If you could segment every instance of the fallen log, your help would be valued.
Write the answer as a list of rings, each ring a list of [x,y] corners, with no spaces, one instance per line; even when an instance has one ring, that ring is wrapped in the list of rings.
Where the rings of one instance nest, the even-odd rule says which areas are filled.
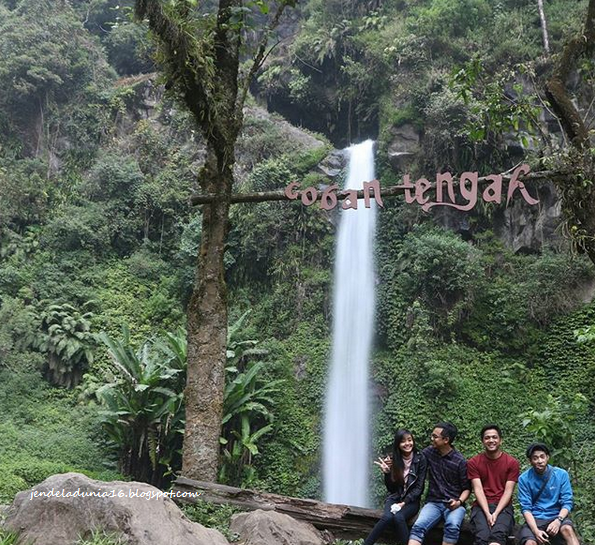
[[[173,497],[178,503],[194,503],[204,501],[216,504],[232,505],[245,510],[271,510],[288,515],[296,519],[310,523],[320,530],[330,531],[336,538],[353,540],[363,538],[370,532],[382,514],[381,510],[370,509],[353,506],[326,503],[316,500],[290,497],[247,489],[242,489],[214,483],[193,480],[180,477],[174,482],[174,493],[199,493],[198,497]],[[458,545],[471,545],[474,539],[468,523],[464,521]],[[423,545],[440,545],[443,531],[439,528],[431,531]],[[387,543],[396,543],[394,534],[387,533],[383,539]]]

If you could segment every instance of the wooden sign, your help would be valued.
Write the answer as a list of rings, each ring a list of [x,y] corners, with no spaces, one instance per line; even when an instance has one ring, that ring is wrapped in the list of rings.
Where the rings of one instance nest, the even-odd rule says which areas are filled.
[[[434,184],[425,178],[421,178],[412,183],[409,173],[404,176],[402,185],[391,187],[391,195],[397,190],[403,190],[407,204],[419,204],[425,212],[437,206],[444,206],[467,212],[475,207],[479,197],[486,203],[502,204],[504,189],[504,174],[494,174],[480,178],[477,172],[463,172],[457,182],[450,172],[436,174]],[[378,206],[384,207],[379,180],[363,182],[363,190],[348,189],[340,191],[338,185],[332,185],[320,191],[313,186],[299,191],[299,182],[291,182],[284,190],[285,197],[290,200],[300,199],[305,206],[309,206],[319,200],[321,209],[330,210],[336,207],[339,200],[343,200],[342,209],[358,209],[358,198],[363,198],[365,207],[369,209],[372,197]],[[506,205],[508,206],[517,190],[528,205],[538,204],[539,200],[532,197],[523,183],[518,179],[531,171],[529,165],[523,164],[516,168],[510,177],[506,191]],[[490,183],[479,193],[479,180]],[[436,200],[431,200],[430,193],[432,189],[436,190],[431,194]]]

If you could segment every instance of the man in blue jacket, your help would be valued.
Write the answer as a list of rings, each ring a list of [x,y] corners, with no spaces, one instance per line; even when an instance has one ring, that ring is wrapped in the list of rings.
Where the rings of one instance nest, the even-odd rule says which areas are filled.
[[[568,473],[564,469],[548,465],[550,453],[548,447],[541,443],[533,443],[527,449],[526,454],[532,467],[520,475],[518,483],[518,498],[523,516],[526,522],[521,529],[519,536],[520,545],[541,545],[550,543],[550,539],[562,536],[567,545],[580,545],[571,521],[568,516],[573,506],[573,494]]]

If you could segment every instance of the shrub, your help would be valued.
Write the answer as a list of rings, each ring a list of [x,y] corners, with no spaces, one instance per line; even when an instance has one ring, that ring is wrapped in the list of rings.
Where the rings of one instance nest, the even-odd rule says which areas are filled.
[[[481,284],[483,270],[478,251],[452,232],[430,227],[416,228],[404,237],[402,242],[395,240],[393,248],[385,248],[382,259],[388,259],[379,264],[382,281],[380,288],[379,306],[381,329],[386,334],[389,345],[393,346],[403,340],[403,331],[414,324],[413,305],[418,300],[428,314],[429,321],[435,333],[445,336],[449,330],[459,325],[472,307],[476,292]]]

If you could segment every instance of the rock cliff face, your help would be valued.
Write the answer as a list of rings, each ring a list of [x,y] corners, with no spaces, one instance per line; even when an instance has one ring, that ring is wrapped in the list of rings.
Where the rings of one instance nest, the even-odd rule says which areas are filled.
[[[509,208],[501,210],[495,219],[495,231],[506,244],[515,252],[539,252],[546,244],[555,245],[563,243],[563,238],[559,228],[562,220],[561,213],[561,203],[557,195],[555,188],[552,183],[548,182],[534,186],[536,190],[532,190],[532,194],[536,195],[539,200],[539,205],[529,206],[523,201],[518,200],[513,202]]]
[[[508,208],[503,205],[493,206],[493,231],[515,252],[527,253],[540,252],[546,245],[558,246],[565,242],[560,229],[561,220],[561,204],[553,183],[549,182],[529,182],[527,186],[529,193],[540,201],[538,205],[530,205],[521,199],[513,200]],[[410,124],[391,129],[391,137],[387,150],[387,157],[392,169],[400,175],[410,172],[410,168],[419,162],[423,155],[423,133]],[[474,213],[460,212],[452,209],[442,208],[433,210],[432,214],[436,222],[445,227],[470,238],[474,235],[470,220]],[[436,173],[423,173],[431,181]]]
[[[133,136],[139,121],[146,122],[157,132],[176,139],[187,154],[192,156],[193,170],[196,174],[204,162],[206,155],[206,146],[200,133],[194,130],[192,123],[180,124],[179,118],[174,122],[178,113],[178,106],[165,99],[165,91],[163,86],[155,84],[156,73],[142,76],[127,78],[120,81],[120,86],[129,86],[134,90],[134,95],[124,113],[118,117],[115,132],[117,136],[116,144],[123,149],[130,149]],[[255,153],[250,144],[250,138],[274,138],[283,142],[294,151],[307,151],[323,147],[327,144],[323,139],[293,125],[277,114],[267,112],[264,108],[252,104],[244,109],[244,128],[236,148],[236,163],[234,169],[237,185],[242,184],[256,165],[265,158]]]
[[[565,243],[559,228],[561,221],[561,207],[555,188],[552,183],[528,184],[529,192],[540,200],[539,205],[531,206],[519,199],[513,201],[510,207],[494,207],[492,222],[496,233],[513,251],[527,253],[538,252],[546,245],[559,245]],[[323,140],[293,125],[276,114],[272,114],[257,105],[246,108],[246,127],[237,149],[236,177],[239,188],[262,158],[254,157],[247,142],[253,130],[267,131],[269,127],[295,150],[313,150],[325,145]],[[125,115],[119,118],[116,134],[124,147],[139,120],[145,120],[158,130],[170,131],[169,122],[175,115],[175,106],[164,107],[163,88],[154,84],[152,75],[122,80],[122,85],[134,85],[135,99]],[[393,171],[400,176],[413,170],[420,163],[424,153],[424,131],[410,122],[388,128],[388,142],[383,152]],[[473,236],[473,225],[478,222],[470,221],[472,214],[449,209],[434,209],[431,214],[436,222],[469,238]],[[343,150],[334,150],[317,167],[318,172],[328,177],[329,183],[337,183],[346,168],[347,157]],[[199,134],[188,132],[186,145],[193,155],[193,169],[198,171],[204,160],[205,150]],[[551,120],[544,118],[548,131],[554,135],[559,128]],[[519,149],[521,155],[513,154],[517,161],[524,151]],[[55,162],[59,169],[59,150]],[[432,179],[434,173],[423,173]]]
[[[388,146],[387,154],[389,162],[393,170],[397,172],[406,172],[411,166],[414,160],[418,158],[421,151],[420,145],[421,137],[421,133],[412,125],[407,124],[397,127],[392,127],[390,131],[392,138]]]

